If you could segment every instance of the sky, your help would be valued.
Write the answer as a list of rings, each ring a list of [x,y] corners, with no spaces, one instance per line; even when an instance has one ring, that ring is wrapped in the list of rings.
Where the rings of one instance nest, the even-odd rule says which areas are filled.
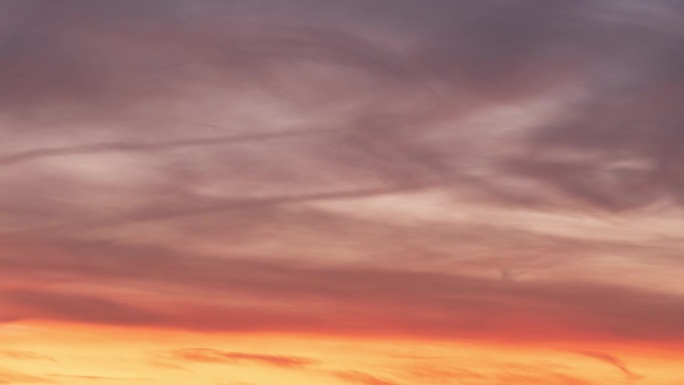
[[[0,384],[130,385],[679,385],[684,383],[684,91],[684,7],[680,1],[665,0],[0,0]]]

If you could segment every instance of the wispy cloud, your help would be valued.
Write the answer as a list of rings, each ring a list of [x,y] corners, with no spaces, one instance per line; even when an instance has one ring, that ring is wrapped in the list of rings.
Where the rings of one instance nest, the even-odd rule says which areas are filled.
[[[0,351],[0,355],[5,357],[14,359],[19,360],[32,360],[47,361],[51,361],[55,362],[57,360],[53,357],[48,355],[35,352],[31,351],[19,350],[3,350],[5,351]]]
[[[500,383],[519,383],[523,384],[534,383],[560,385],[594,385],[596,382],[574,376],[560,373],[544,373],[544,371],[538,372],[538,368],[530,367],[528,373],[503,373],[496,377]]]
[[[449,383],[452,382],[484,379],[486,376],[476,371],[444,363],[437,364],[419,363],[410,364],[406,369],[406,375],[414,381],[419,382]]]
[[[0,369],[0,384],[5,384],[9,385],[27,383],[53,383],[54,381],[43,377],[30,375],[9,370]]]
[[[623,361],[619,358],[613,355],[607,353],[591,351],[579,351],[575,353],[585,356],[590,357],[611,365],[618,369],[625,374],[628,378],[635,379],[640,379],[644,377],[631,371]]]
[[[355,371],[340,371],[332,373],[334,376],[345,381],[353,384],[368,385],[396,385],[399,383],[380,378],[363,372]]]
[[[159,317],[152,312],[137,308],[133,305],[129,305],[116,301],[89,295],[45,292],[33,290],[7,290],[0,293],[0,300],[15,308],[17,313],[28,318],[44,318],[96,323],[145,325],[160,321]]]
[[[89,380],[97,382],[102,381],[110,381],[114,380],[123,381],[150,381],[150,378],[140,377],[114,377],[108,376],[86,375],[78,375],[66,374],[52,373],[48,375],[53,378],[64,379],[68,379]]]
[[[249,353],[241,352],[228,352],[214,349],[204,348],[190,348],[177,350],[172,352],[172,356],[183,360],[210,363],[237,364],[252,363],[277,367],[295,369],[307,367],[317,364],[317,360],[299,357]]]

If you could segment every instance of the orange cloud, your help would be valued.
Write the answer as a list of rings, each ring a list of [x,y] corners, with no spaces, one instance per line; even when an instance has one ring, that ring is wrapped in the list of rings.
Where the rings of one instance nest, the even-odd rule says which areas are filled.
[[[254,363],[285,368],[290,368],[295,369],[315,365],[317,361],[311,359],[296,357],[261,354],[257,354],[240,352],[226,352],[214,349],[204,348],[190,348],[186,349],[182,349],[172,352],[172,356],[185,360],[191,361],[211,363],[225,363],[229,364],[250,363]]]
[[[379,378],[366,373],[355,371],[341,371],[333,374],[337,377],[347,382],[355,384],[364,385],[397,385],[397,383]]]

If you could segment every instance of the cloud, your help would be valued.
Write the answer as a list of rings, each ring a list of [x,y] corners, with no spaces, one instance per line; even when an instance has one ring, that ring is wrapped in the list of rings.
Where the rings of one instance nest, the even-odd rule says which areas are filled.
[[[18,350],[7,350],[3,351],[0,351],[0,355],[10,358],[18,360],[32,360],[47,361],[51,361],[55,362],[56,360],[55,358],[48,355],[30,351]]]
[[[415,363],[406,368],[406,375],[408,376],[417,382],[440,383],[448,383],[456,381],[481,380],[485,378],[484,375],[475,371],[443,363],[444,364],[433,364]]]
[[[541,374],[536,374],[535,372],[539,368],[530,368],[532,373],[517,373],[511,372],[503,373],[497,376],[498,380],[497,384],[524,383],[540,383],[552,385],[594,385],[593,381],[588,380],[565,374],[552,372]]]
[[[298,267],[283,263],[192,256],[187,258],[169,253],[164,257],[150,249],[110,248],[111,255],[101,254],[107,248],[95,247],[101,253],[92,253],[87,249],[69,248],[69,256],[42,258],[25,253],[22,259],[4,260],[4,269],[23,275],[62,277],[65,282],[76,280],[90,287],[89,295],[33,289],[5,289],[0,296],[4,306],[17,316],[96,323],[189,328],[197,330],[250,331],[285,331],[426,336],[491,338],[509,340],[587,339],[610,340],[673,341],[684,339],[679,327],[683,298],[678,295],[610,285],[582,282],[507,281],[463,275],[357,267]],[[122,282],[131,289],[144,288],[146,295],[137,297],[111,290]],[[338,310],[335,315],[329,313],[330,306]]]
[[[678,19],[682,10],[657,1],[638,12],[619,1],[396,1],[390,6],[378,1],[197,2],[78,1],[57,4],[49,1],[3,2],[10,17],[0,15],[0,132],[0,241],[0,267],[7,279],[0,289],[4,320],[35,318],[78,322],[230,331],[261,330],[536,340],[585,339],[682,340],[682,295],[631,277],[680,272],[678,222],[656,221],[647,234],[603,235],[605,229],[617,230],[627,219],[650,224],[655,211],[682,203],[682,143],[679,80],[684,79]],[[430,202],[429,194],[445,197],[432,217],[400,226],[388,214],[386,198],[404,197],[400,204],[417,211]],[[377,220],[359,220],[321,203],[354,206],[363,200],[379,213]],[[585,219],[601,223],[574,234],[575,224]],[[560,280],[569,276],[586,277],[587,282]],[[460,215],[458,227],[443,218]],[[138,289],[138,297],[116,288]],[[625,286],[608,283],[616,275]],[[568,237],[553,235],[560,226]]]
[[[18,208],[23,198],[52,204],[37,185],[63,186],[66,176],[33,164],[86,153],[94,164],[104,160],[97,156],[109,151],[155,152],[155,165],[139,159],[155,176],[168,181],[166,192],[176,203],[158,207],[147,200],[140,211],[167,212],[173,218],[177,201],[199,213],[251,204],[269,205],[311,200],[387,194],[424,188],[458,189],[462,182],[502,201],[541,200],[538,189],[511,189],[503,179],[548,185],[545,201],[560,204],[564,195],[606,209],[641,206],[659,197],[681,196],[677,184],[679,170],[677,108],[654,102],[672,93],[658,85],[662,64],[680,56],[676,38],[633,25],[640,19],[615,5],[604,7],[603,2],[553,3],[527,0],[507,3],[488,1],[478,5],[452,5],[439,0],[419,5],[402,2],[390,7],[359,2],[343,5],[290,1],[287,7],[277,5],[246,7],[227,2],[222,13],[219,3],[199,2],[192,7],[182,1],[169,5],[127,2],[116,5],[76,2],[58,6],[36,1],[23,27],[5,37],[9,60],[2,78],[12,98],[4,100],[8,111],[29,110],[31,119],[8,118],[12,138],[3,147],[5,165],[20,162],[31,178],[6,180],[17,192],[3,197]],[[579,101],[565,101],[550,123],[541,123],[516,136],[530,151],[514,156],[470,151],[483,136],[496,134],[497,126],[469,133],[461,118],[505,104],[498,94],[509,94],[504,100],[538,97],[573,82],[585,92]],[[342,134],[314,141],[289,140],[272,147],[256,139],[249,149],[232,146],[194,153],[169,154],[169,149],[248,131],[256,138],[275,134],[290,137],[280,122],[288,120],[300,128],[335,126]],[[166,166],[182,158],[199,184],[230,178],[242,197],[228,196],[209,205],[201,194],[183,194],[193,187]],[[622,79],[644,93],[613,86],[608,81],[610,64],[650,48],[648,62],[631,64]],[[184,118],[212,123],[220,135],[167,139],[189,130],[167,122]],[[100,187],[81,174],[66,195],[88,196]],[[225,100],[226,114],[217,123],[203,106],[205,98]],[[252,16],[258,27],[215,22],[217,15],[246,15]],[[231,170],[218,165],[247,165],[268,151],[274,160],[254,162],[260,173]],[[384,44],[364,29],[351,32],[360,23],[370,23],[396,45]],[[131,187],[109,198],[156,194],[154,183],[141,190]],[[615,23],[595,20],[595,10],[627,18]],[[633,106],[629,127],[618,122],[625,120],[616,101]],[[52,105],[70,112],[40,119],[40,110],[52,110]],[[240,100],[251,100],[252,116],[238,111]],[[266,198],[244,197],[256,187],[273,195]],[[379,7],[383,11],[362,21],[357,17]],[[301,68],[326,68],[318,78]],[[485,161],[494,165],[483,171],[472,167]],[[604,52],[608,44],[619,54],[615,59]],[[58,211],[55,216],[68,221],[69,212]],[[667,72],[673,77],[681,76],[675,65]],[[166,108],[167,104],[192,105],[182,109]],[[625,93],[644,95],[624,102]],[[580,74],[564,76],[566,66]],[[576,156],[559,158],[559,152],[571,152]],[[290,8],[305,10],[298,19]],[[32,135],[20,129],[28,125],[34,130]],[[291,155],[296,153],[308,155],[304,161]],[[203,99],[193,98],[199,87]],[[142,112],[140,105],[156,106]],[[633,38],[617,39],[622,32]],[[327,183],[336,174],[336,185]],[[111,14],[108,24],[99,22]],[[176,111],[189,111],[169,118]]]
[[[0,369],[0,384],[6,384],[11,385],[19,383],[51,383],[54,382],[46,378],[21,373],[4,369]]]
[[[227,352],[219,350],[206,348],[190,348],[177,350],[172,352],[173,356],[180,359],[190,361],[210,363],[238,364],[245,363],[252,363],[277,367],[294,369],[301,368],[317,364],[316,360],[298,357],[248,353],[240,352]]]
[[[113,380],[124,381],[148,381],[152,378],[138,377],[110,377],[106,376],[84,375],[71,375],[52,373],[48,376],[67,379],[91,380],[92,381],[109,381]]]
[[[621,359],[610,354],[600,352],[588,351],[579,351],[575,353],[585,356],[590,357],[611,365],[615,367],[625,374],[628,378],[633,379],[639,379],[643,378],[643,376],[636,374],[630,370],[627,366]]]
[[[161,321],[159,316],[151,312],[143,310],[131,305],[123,304],[117,301],[106,299],[95,296],[69,293],[59,293],[17,289],[0,291],[0,301],[4,302],[21,317],[65,320],[90,323],[127,324],[141,325],[150,324]]]
[[[397,383],[374,376],[366,373],[355,371],[340,371],[338,372],[334,372],[333,375],[338,378],[350,383],[364,385],[397,385]]]

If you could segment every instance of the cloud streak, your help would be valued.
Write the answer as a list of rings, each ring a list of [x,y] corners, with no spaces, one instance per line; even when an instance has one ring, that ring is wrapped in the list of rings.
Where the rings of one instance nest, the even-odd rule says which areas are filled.
[[[578,351],[577,354],[583,355],[589,357],[594,358],[598,360],[611,365],[618,369],[625,374],[627,378],[634,379],[640,379],[644,377],[631,371],[627,366],[621,359],[610,354],[600,352],[588,351]]]
[[[203,348],[190,348],[173,351],[171,354],[176,358],[187,361],[210,363],[237,364],[250,363],[292,369],[298,369],[316,365],[318,361],[310,359],[298,357],[248,353],[240,352],[228,352],[215,349]]]
[[[52,381],[46,378],[35,376],[30,375],[8,370],[0,369],[0,384],[5,384],[10,385],[20,383],[52,383]]]
[[[55,358],[48,355],[30,351],[16,350],[6,350],[4,351],[0,351],[0,355],[10,358],[18,360],[29,360],[50,361],[55,362],[56,360]]]
[[[397,385],[397,383],[388,380],[382,379],[366,373],[355,371],[341,371],[334,373],[334,376],[345,381],[353,384],[368,385]]]

